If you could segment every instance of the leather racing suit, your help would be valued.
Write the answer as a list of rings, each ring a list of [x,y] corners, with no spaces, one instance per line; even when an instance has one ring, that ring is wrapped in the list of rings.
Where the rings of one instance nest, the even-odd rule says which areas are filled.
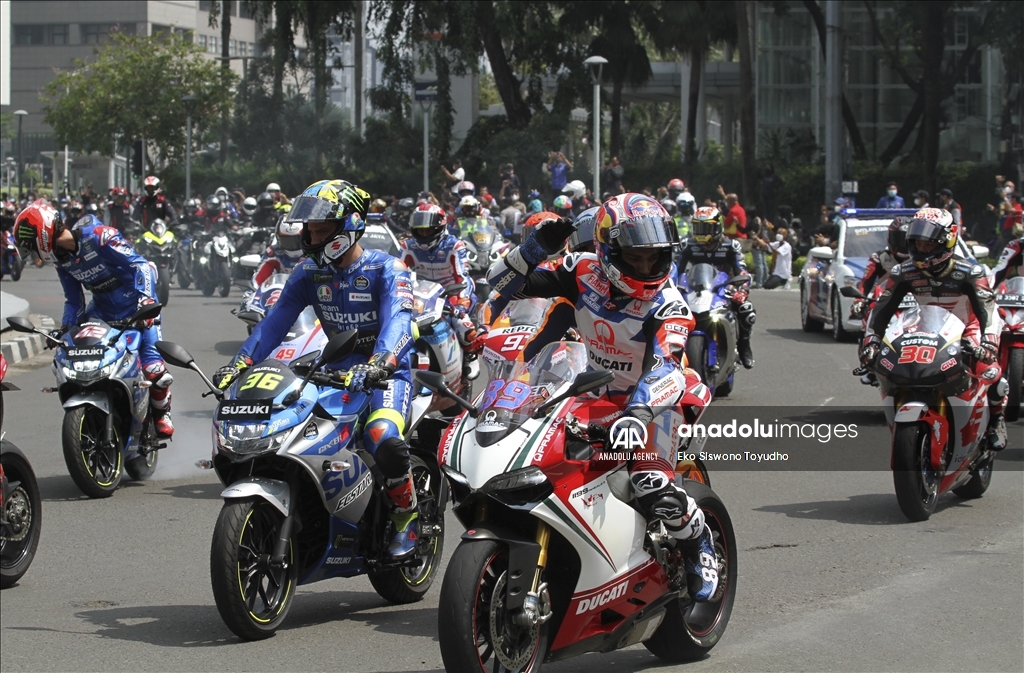
[[[457,295],[452,296],[449,300],[451,311],[448,320],[463,347],[468,346],[476,335],[476,326],[468,316],[476,305],[475,284],[469,273],[467,258],[467,249],[465,243],[451,234],[446,234],[432,251],[423,250],[414,245],[409,246],[409,238],[402,241],[401,259],[409,269],[415,271],[417,276],[437,283],[445,287],[458,283],[465,283],[466,287]]]
[[[152,222],[158,219],[163,219],[165,223],[169,226],[171,225],[176,216],[175,212],[169,201],[161,194],[157,194],[152,196],[146,196],[141,199],[137,211],[137,216],[141,223],[144,230],[151,229]]]
[[[274,246],[268,246],[265,250],[258,268],[253,279],[256,288],[258,288],[271,276],[278,273],[291,273],[297,265],[301,262],[301,258],[297,258],[284,254],[278,254]]]

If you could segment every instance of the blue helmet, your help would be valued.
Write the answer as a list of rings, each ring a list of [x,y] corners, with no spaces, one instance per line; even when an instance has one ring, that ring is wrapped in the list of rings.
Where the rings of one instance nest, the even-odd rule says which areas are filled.
[[[343,180],[322,180],[311,185],[293,201],[291,209],[286,217],[288,222],[300,222],[304,225],[302,231],[302,252],[322,267],[338,261],[361,237],[365,228],[366,210],[370,195],[365,191]],[[309,222],[326,222],[335,224],[334,232],[319,243],[313,244],[308,226]]]

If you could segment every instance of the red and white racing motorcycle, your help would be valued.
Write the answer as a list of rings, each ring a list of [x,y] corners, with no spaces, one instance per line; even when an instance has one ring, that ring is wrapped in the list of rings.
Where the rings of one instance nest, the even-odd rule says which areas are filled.
[[[731,520],[723,502],[707,485],[686,480],[685,487],[704,512],[714,538],[720,586],[710,602],[695,603],[688,594],[683,555],[658,521],[648,525],[633,496],[625,462],[604,451],[604,433],[596,432],[622,412],[605,397],[579,396],[607,385],[614,376],[606,371],[587,371],[587,349],[580,343],[556,342],[544,347],[530,363],[512,360],[494,365],[492,378],[477,407],[447,391],[439,374],[417,373],[419,383],[458,402],[465,410],[445,432],[438,450],[439,463],[448,478],[455,503],[454,513],[468,530],[450,560],[439,599],[440,648],[447,671],[537,671],[541,664],[593,651],[605,652],[642,643],[658,657],[674,662],[700,658],[718,643],[727,625],[736,593],[737,551]],[[655,418],[655,442],[677,444],[682,417],[667,411]],[[697,410],[711,397],[696,376],[686,376]]]
[[[996,299],[1000,316],[1003,321],[1003,329],[1000,341],[999,362],[1009,385],[1005,415],[1007,421],[1012,422],[1020,419],[1024,384],[1024,276],[1017,276],[1003,282],[997,290]]]

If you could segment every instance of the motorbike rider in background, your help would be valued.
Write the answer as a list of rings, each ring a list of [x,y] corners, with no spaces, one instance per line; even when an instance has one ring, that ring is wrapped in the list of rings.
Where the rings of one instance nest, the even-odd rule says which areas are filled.
[[[293,221],[302,223],[302,250],[308,257],[295,268],[273,310],[257,325],[230,365],[218,369],[214,382],[225,390],[243,370],[269,356],[285,337],[288,330],[305,307],[312,306],[326,334],[330,336],[349,329],[359,330],[356,352],[331,365],[349,373],[345,383],[350,390],[363,390],[372,395],[362,443],[374,458],[385,480],[385,491],[391,503],[390,517],[395,532],[387,550],[392,558],[404,558],[414,552],[418,538],[418,507],[410,469],[409,447],[403,438],[412,396],[411,367],[413,291],[410,273],[401,261],[377,250],[363,249],[358,242],[363,233],[369,193],[342,180],[322,180],[309,187],[294,200],[290,215]],[[386,382],[386,390],[375,387]]]
[[[275,210],[275,203],[274,198],[271,193],[264,191],[256,197],[257,209],[252,218],[252,226],[259,228],[268,228],[274,226],[280,217],[280,211]]]
[[[19,242],[54,264],[65,295],[64,310],[60,328],[51,332],[51,337],[58,338],[88,318],[112,321],[130,318],[146,305],[156,303],[156,271],[115,228],[103,225],[95,216],[86,215],[75,230],[66,227],[57,212],[45,204],[33,204],[19,214],[16,226],[16,237]],[[170,386],[173,380],[155,346],[162,337],[160,318],[147,321],[140,329],[141,341],[138,352],[144,376],[150,383],[150,404],[157,433],[160,437],[172,437],[174,430],[170,414],[171,402]],[[83,288],[92,292],[92,301],[86,306]]]
[[[214,195],[220,200],[224,214],[232,219],[238,219],[239,215],[235,206],[226,187],[221,186],[215,190]]]
[[[701,263],[707,263],[732,276],[749,276],[740,243],[734,239],[724,238],[723,216],[715,206],[697,208],[690,225],[690,238],[683,243],[678,262],[679,273],[687,271],[688,267]],[[750,341],[753,326],[756,320],[756,313],[745,288],[733,289],[730,299],[733,309],[737,315],[738,336],[737,347],[741,363],[748,371],[754,364]]]
[[[658,434],[657,415],[678,406],[689,387],[682,365],[687,337],[694,324],[692,314],[670,278],[677,239],[674,221],[655,199],[641,194],[627,193],[611,197],[598,211],[595,228],[596,253],[566,255],[554,270],[541,268],[542,261],[562,252],[575,227],[569,218],[547,219],[526,236],[526,240],[493,266],[488,279],[504,298],[563,297],[575,307],[576,325],[595,367],[612,370],[615,375],[609,398],[624,409],[624,417],[631,417]],[[628,466],[632,485],[647,520],[661,520],[684,554],[692,595],[699,602],[713,597],[718,581],[712,537],[697,503],[673,483],[675,442],[648,441],[648,451],[659,456],[654,459],[630,459]]]
[[[216,195],[212,195],[207,198],[205,208],[206,228],[207,232],[227,231],[232,229],[233,224],[230,218],[224,210],[224,205]]]
[[[302,232],[303,224],[301,220],[290,219],[290,213],[278,224],[276,242],[266,248],[253,279],[257,289],[272,275],[278,273],[291,273],[303,256],[302,243]]]
[[[144,229],[148,230],[156,219],[161,219],[170,227],[176,218],[176,214],[172,206],[162,193],[159,178],[151,175],[144,179],[144,186],[145,196],[141,198],[136,213],[136,217],[140,222]]]
[[[956,315],[965,325],[963,340],[969,343],[978,362],[974,374],[992,382],[988,390],[990,417],[986,435],[991,449],[998,451],[1006,447],[1007,435],[1004,417],[1005,395],[997,394],[1000,387],[1005,390],[1006,384],[996,385],[1000,372],[998,357],[1001,326],[994,297],[982,266],[957,254],[956,243],[960,230],[946,210],[935,208],[924,208],[916,213],[908,226],[906,237],[910,259],[892,268],[881,295],[869,317],[868,325],[859,354],[862,367],[872,370],[882,345],[881,338],[905,294],[912,293],[920,306],[938,305]]]
[[[1007,278],[1010,271],[1016,269],[1015,276],[1024,276],[1024,235],[1022,237],[1012,240],[1006,245],[1001,253],[996,265],[992,270],[994,278],[994,289],[998,289],[999,285]]]
[[[253,218],[258,209],[258,205],[254,197],[248,197],[243,200],[242,207],[242,212],[239,217],[241,223],[247,226],[252,226]]]
[[[133,219],[134,210],[130,201],[127,189],[123,187],[114,187],[109,190],[110,200],[108,204],[109,220],[110,226],[114,227],[120,233],[124,236],[128,226]]]

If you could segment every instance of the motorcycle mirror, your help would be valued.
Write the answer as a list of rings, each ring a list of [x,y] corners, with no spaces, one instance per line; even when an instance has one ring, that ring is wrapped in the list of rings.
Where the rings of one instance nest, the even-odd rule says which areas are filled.
[[[456,283],[446,287],[444,290],[444,296],[447,298],[456,295],[461,292],[467,287],[466,283]]]
[[[236,315],[238,318],[254,326],[263,318],[258,312],[246,310],[247,311],[239,311]]]
[[[536,409],[532,416],[534,418],[542,417],[551,409],[566,399],[580,395],[598,389],[611,383],[614,379],[614,373],[607,370],[594,370],[581,373],[569,388],[561,394],[550,399]]]
[[[34,333],[36,330],[35,326],[29,321],[27,319],[20,316],[13,316],[8,318],[8,322],[15,331],[24,332],[30,332]]]
[[[157,303],[153,304],[149,304],[143,307],[132,317],[131,322],[135,322],[155,318],[159,315],[163,307],[162,304]]]
[[[414,381],[418,384],[433,392],[456,402],[459,406],[467,411],[472,418],[477,418],[479,414],[479,409],[466,400],[456,394],[449,389],[442,374],[437,372],[423,371],[417,371],[414,375]]]
[[[839,289],[840,294],[845,297],[852,298],[862,299],[864,298],[863,294],[854,287],[843,287]]]
[[[185,348],[173,342],[167,341],[159,341],[155,344],[155,348],[166,362],[177,367],[185,368],[189,368],[195,360]]]

